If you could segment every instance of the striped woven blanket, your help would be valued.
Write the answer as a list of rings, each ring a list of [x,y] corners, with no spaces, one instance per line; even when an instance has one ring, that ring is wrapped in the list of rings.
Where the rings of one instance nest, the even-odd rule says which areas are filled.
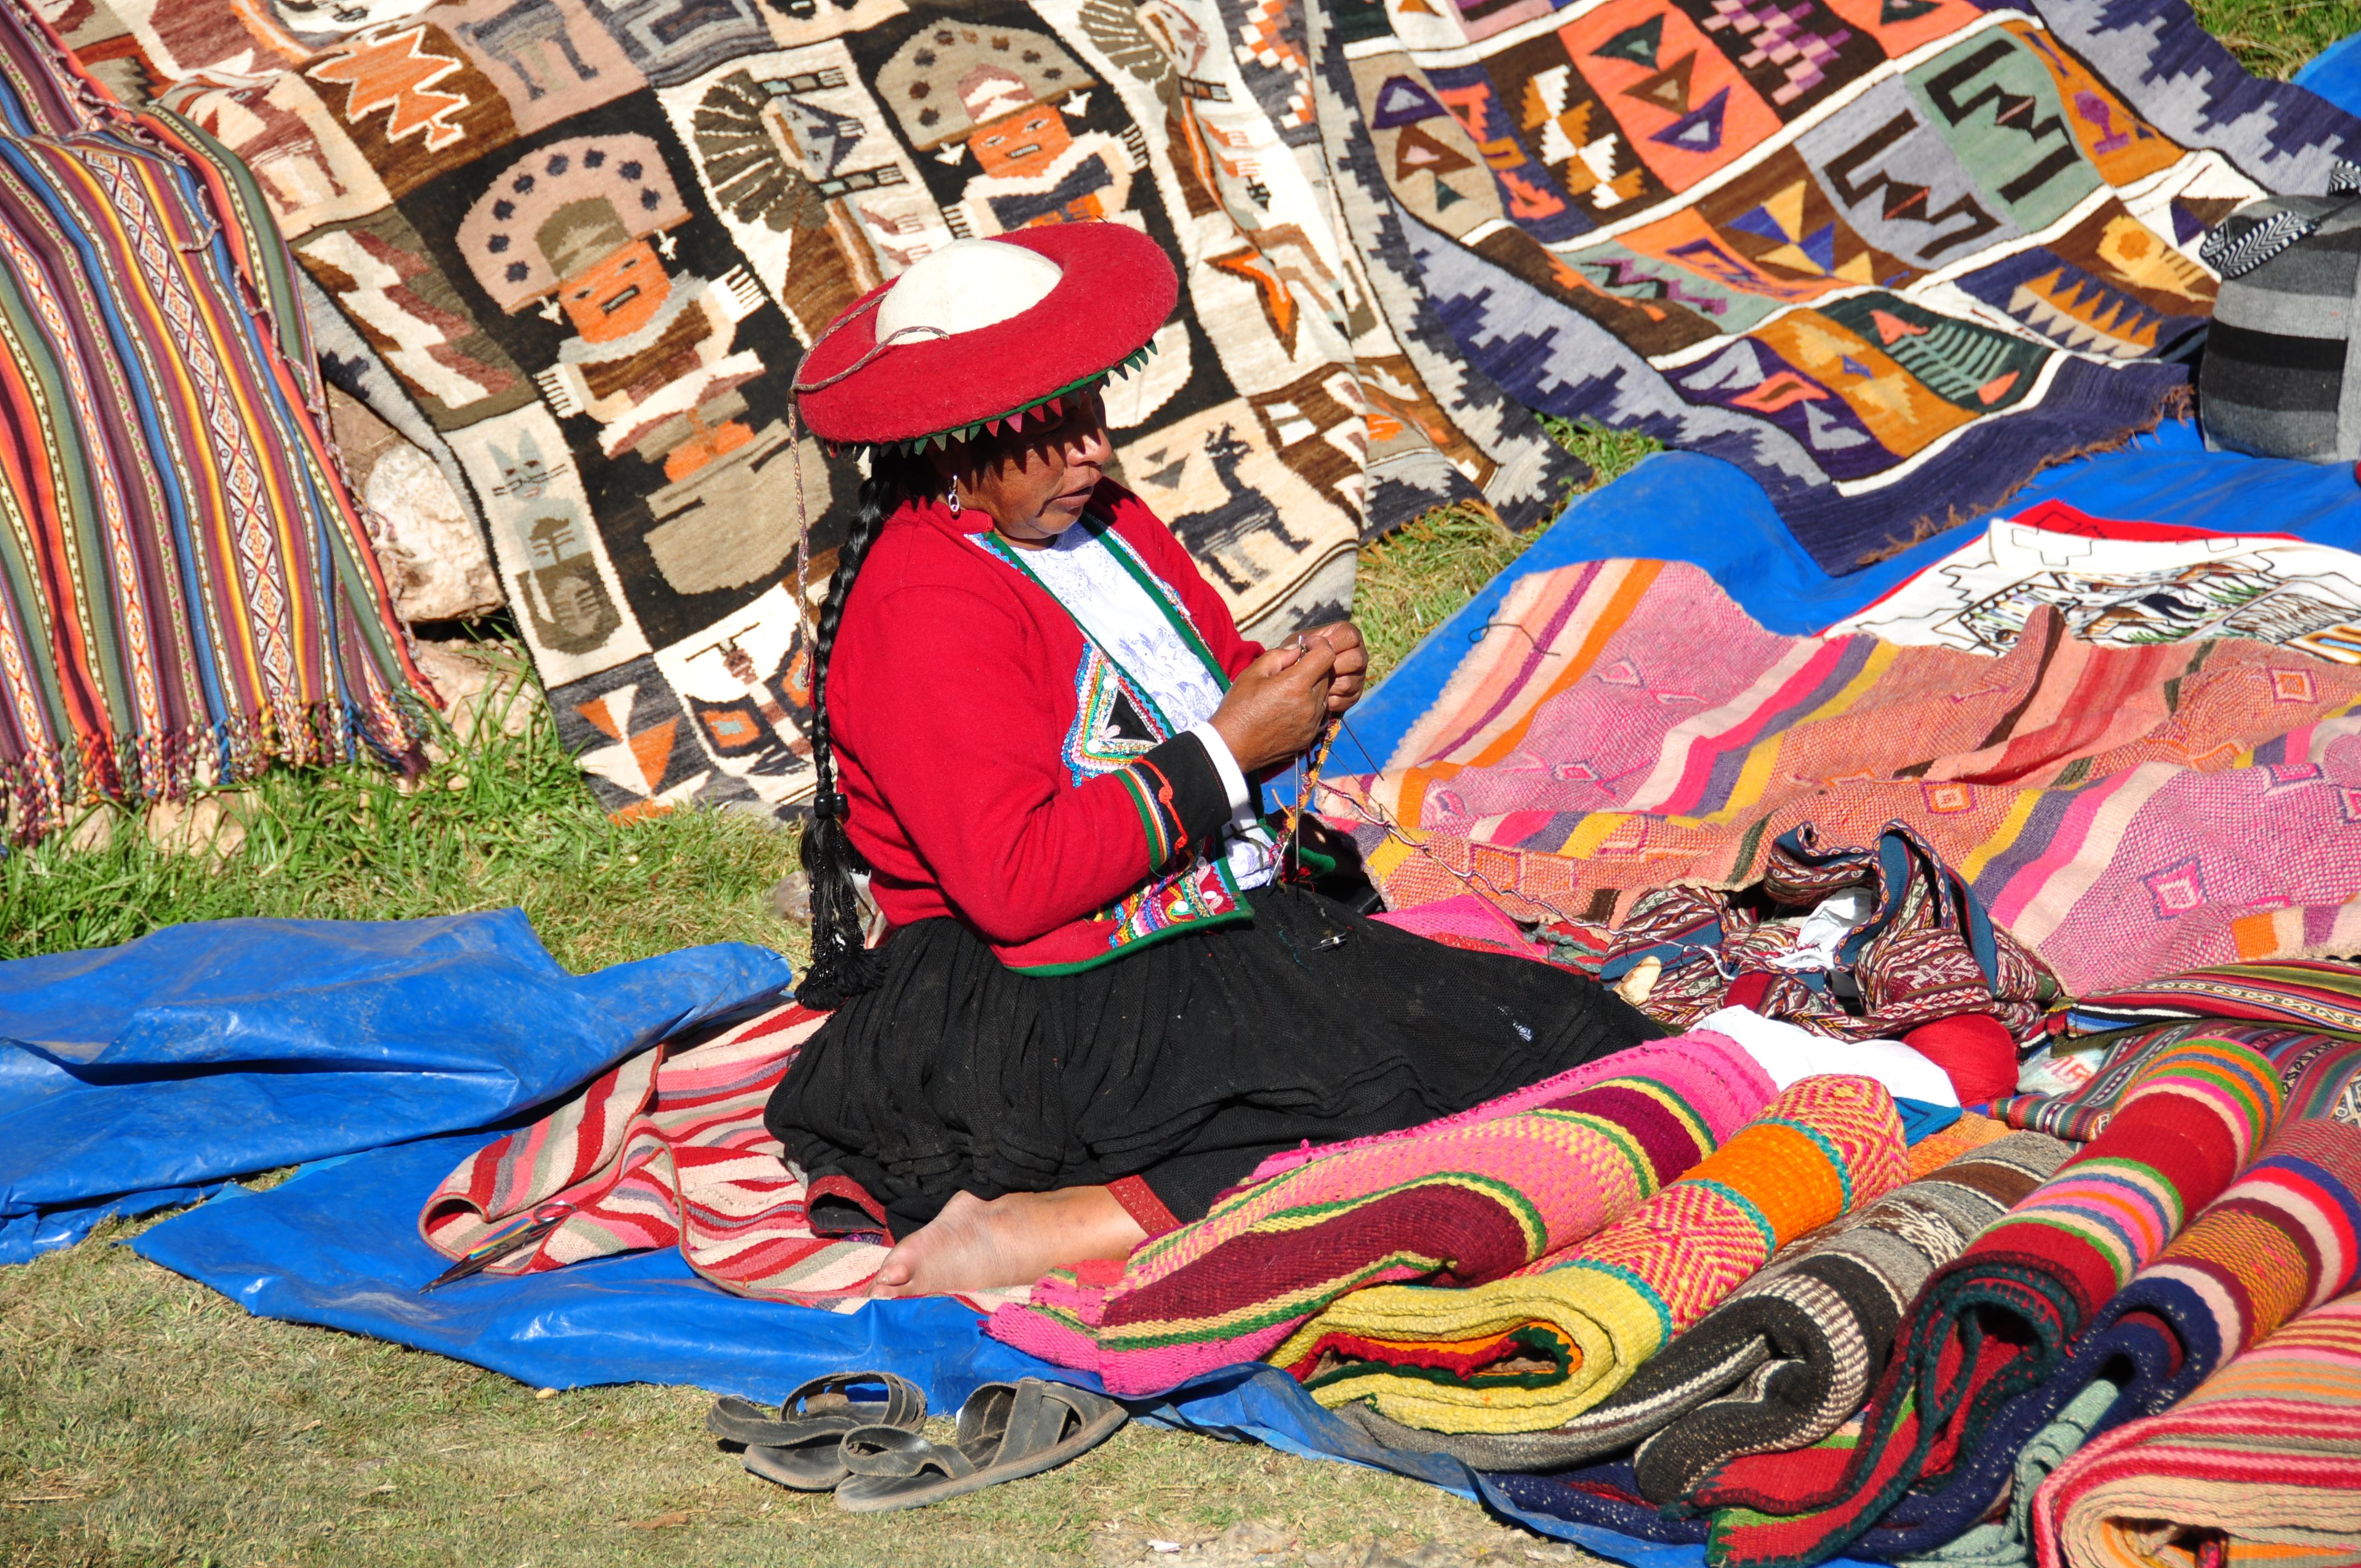
[[[2074,1001],[2064,1012],[2063,1025],[2077,1032],[2104,1031],[2188,1018],[2211,1018],[2275,1024],[2294,1029],[2361,1036],[2361,966],[2349,961],[2282,961],[2216,965]]]
[[[1629,911],[1642,890],[1686,883],[1729,889],[1759,880],[1776,837],[1808,821],[1826,845],[1868,845],[1894,819],[1917,831],[1998,923],[2047,962],[2070,994],[2105,991],[2208,964],[2361,949],[2361,847],[2347,820],[2359,795],[2361,671],[2258,642],[2229,641],[2107,649],[2068,639],[2047,610],[2004,656],[1883,643],[1869,637],[1786,638],[1764,632],[1694,566],[1627,559],[1532,574],[1517,584],[1433,708],[1410,730],[1384,773],[1334,782],[1318,803],[1330,820],[1353,831],[1392,907],[1482,890],[1521,917],[1606,920]],[[2257,855],[2253,846],[2297,842],[2304,855]]]
[[[2349,1119],[2361,1096],[2361,1043],[2298,1036],[2272,1051],[2287,1091],[2286,1111],[2255,1164],[2114,1297],[2059,1372],[2001,1403],[1940,1486],[1906,1495],[1855,1548],[1881,1560],[1914,1557],[1939,1549],[1983,1560],[1995,1550],[2029,1563],[2029,1502],[2021,1481],[2026,1451],[2054,1467],[2058,1455],[2134,1418],[2168,1409],[2217,1368],[2299,1314],[2345,1295],[2361,1282],[2361,1125]],[[1999,1518],[1979,1524],[2004,1499],[2011,1505]]]
[[[76,807],[107,799],[141,803],[252,776],[275,758],[303,763],[412,751],[424,710],[401,630],[323,432],[322,389],[279,234],[244,165],[168,112],[130,113],[58,49],[30,7],[0,5],[0,503],[10,521],[0,532],[0,788],[6,792],[9,838],[26,842],[67,824]]]
[[[1100,1374],[1111,1393],[1140,1396],[1170,1388],[1202,1372],[1263,1358],[1341,1295],[1392,1281],[1426,1280],[1467,1286],[1499,1278],[1620,1221],[1718,1147],[1773,1098],[1773,1083],[1745,1051],[1720,1036],[1704,1032],[1634,1047],[1452,1117],[1399,1133],[1271,1157],[1199,1221],[1146,1243],[1125,1263],[1056,1271],[1032,1288],[1029,1302],[995,1311],[988,1332],[1034,1355]]]
[[[2015,1095],[1993,1106],[1992,1114],[2012,1124],[2085,1143],[2104,1130],[2126,1086],[2148,1058],[2203,1026],[2198,1020],[2268,1024],[2302,1033],[2361,1040],[2361,965],[2334,959],[2217,965],[2073,1002],[2049,1019],[2060,1037],[2058,1047],[2073,1051],[2087,1076],[2067,1090]]]
[[[2118,1428],[2073,1454],[2036,1493],[2034,1538],[2041,1568],[2177,1568],[2193,1562],[2224,1568],[2350,1568],[2361,1536],[2361,1296],[2349,1296],[2304,1314],[2218,1371],[2176,1408]]]
[[[426,1200],[418,1223],[425,1242],[454,1260],[489,1245],[517,1243],[486,1268],[491,1274],[541,1272],[597,1257],[676,1245],[697,1273],[738,1295],[856,1308],[886,1250],[876,1233],[822,1237],[811,1230],[806,1180],[763,1124],[769,1095],[826,1015],[790,1003],[707,1037],[668,1041],[621,1062],[544,1120],[495,1140],[460,1165]]]
[[[1708,1561],[1722,1563],[1811,1564],[1839,1554],[1882,1519],[1913,1487],[1934,1488],[1979,1452],[2002,1402],[2055,1376],[2107,1302],[2247,1167],[2279,1119],[2284,1097],[2278,1071],[2261,1051],[2285,1035],[2231,1027],[2182,1040],[2145,1066],[2107,1130],[1924,1287],[1898,1338],[1899,1349],[1872,1394],[1856,1436],[1791,1453],[1740,1457],[1708,1478],[1691,1496],[1693,1507],[1714,1511]]]
[[[1625,1385],[1642,1364],[1762,1267],[1778,1247],[1900,1186],[1909,1176],[1902,1127],[1888,1091],[1870,1079],[1828,1076],[1800,1080],[1708,1158],[1620,1223],[1486,1286],[1455,1290],[1400,1286],[1360,1289],[1310,1321],[1270,1356],[1332,1408],[1365,1399],[1391,1420],[1436,1431],[1496,1433],[1545,1431],[1576,1418]]]

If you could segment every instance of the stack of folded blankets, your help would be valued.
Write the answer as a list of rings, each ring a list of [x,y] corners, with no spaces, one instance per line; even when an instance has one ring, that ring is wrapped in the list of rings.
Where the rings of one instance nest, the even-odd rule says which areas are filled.
[[[2059,1008],[2048,1027],[2093,1065],[2073,1087],[1963,1112],[1899,1098],[1874,1067],[1793,1077],[1727,1016],[1438,1124],[1273,1158],[1201,1221],[1151,1241],[1127,1263],[1060,1272],[991,1320],[994,1335],[1142,1396],[1241,1359],[1272,1363],[1385,1449],[1455,1455],[1528,1512],[1703,1549],[1710,1564],[1806,1565],[1837,1557],[1960,1564],[2351,1563],[2361,1559],[2361,969],[2332,960],[2224,965]]]

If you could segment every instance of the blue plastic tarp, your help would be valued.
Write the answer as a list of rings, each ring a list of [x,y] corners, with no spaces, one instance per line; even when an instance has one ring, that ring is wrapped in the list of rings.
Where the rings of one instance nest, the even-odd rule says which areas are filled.
[[[2334,43],[2297,71],[2292,82],[2348,110],[2361,104],[2361,33]]]
[[[1328,771],[1341,774],[1381,769],[1408,730],[1434,701],[1518,578],[1532,573],[1598,559],[1635,557],[1686,561],[1701,566],[1765,629],[1789,636],[1813,633],[1862,609],[1910,576],[1971,542],[1987,521],[1947,532],[1854,574],[1830,577],[1798,546],[1760,488],[1730,464],[1690,453],[1653,455],[1620,480],[1578,499],[1510,568],[1430,635],[1356,707],[1332,752]],[[2243,532],[2284,532],[2335,547],[2361,550],[2361,486],[2349,467],[2206,452],[2193,423],[2168,423],[2116,452],[2081,459],[2044,474],[1993,515],[2010,517],[2043,500],[2058,499],[2093,515]]]
[[[486,1124],[572,1090],[616,1060],[676,1031],[766,1000],[791,981],[781,956],[744,943],[702,947],[574,977],[547,954],[520,910],[399,922],[235,920],[172,927],[121,947],[0,962],[0,1265],[80,1239],[105,1214],[143,1212],[200,1197],[230,1177]]]
[[[932,1409],[952,1411],[980,1383],[1040,1375],[1097,1387],[1095,1377],[1047,1365],[984,1335],[978,1314],[946,1299],[875,1301],[850,1314],[731,1296],[693,1275],[675,1249],[582,1263],[539,1276],[470,1278],[420,1295],[445,1263],[417,1235],[416,1215],[432,1189],[484,1139],[481,1134],[420,1142],[313,1167],[265,1193],[232,1186],[210,1202],[149,1229],[130,1245],[143,1256],[221,1291],[258,1316],[327,1326],[434,1351],[501,1372],[530,1386],[563,1388],[629,1381],[686,1385],[774,1402],[811,1376],[856,1368],[890,1368],[926,1388]],[[1700,1568],[1702,1547],[1660,1545],[1520,1510],[1483,1476],[1447,1456],[1390,1453],[1312,1401],[1286,1373],[1255,1365],[1196,1378],[1142,1413],[1223,1438],[1250,1438],[1301,1456],[1369,1464],[1487,1501],[1498,1513],[1638,1568]]]

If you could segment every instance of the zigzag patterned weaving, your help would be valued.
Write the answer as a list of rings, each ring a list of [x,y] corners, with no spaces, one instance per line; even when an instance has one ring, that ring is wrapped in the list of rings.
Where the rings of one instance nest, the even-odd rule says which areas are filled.
[[[1704,1162],[1620,1223],[1491,1284],[1460,1291],[1398,1286],[1357,1291],[1308,1323],[1269,1359],[1295,1373],[1323,1405],[1367,1399],[1387,1419],[1439,1432],[1532,1432],[1562,1425],[1618,1390],[1642,1364],[1758,1270],[1781,1245],[1901,1185],[1909,1178],[1902,1129],[1889,1093],[1872,1080],[1831,1076],[1801,1080]],[[1466,1348],[1509,1341],[1521,1346],[1521,1366],[1536,1356],[1555,1363],[1554,1374],[1492,1376],[1469,1366]]]
[[[1029,1303],[1001,1308],[988,1325],[991,1334],[1046,1359],[1099,1373],[1110,1393],[1159,1393],[1202,1372],[1262,1357],[1336,1298],[1372,1284],[1414,1279],[1468,1285],[1497,1278],[1620,1220],[1709,1154],[1772,1099],[1773,1084],[1746,1053],[1721,1036],[1701,1033],[1632,1048],[1463,1113],[1404,1132],[1272,1158],[1200,1221],[1143,1245],[1126,1265],[1057,1271],[1034,1287]]]
[[[0,788],[7,794],[8,836],[22,843],[64,825],[76,807],[105,799],[145,802],[252,776],[276,757],[306,764],[412,750],[424,714],[400,628],[315,414],[323,396],[281,240],[245,167],[169,113],[131,113],[60,53],[30,6],[0,6]]]
[[[1975,1450],[2002,1402],[2055,1375],[2107,1301],[2248,1166],[2280,1116],[2284,1096],[2278,1071],[2261,1050],[2286,1039],[2284,1032],[2231,1027],[2182,1039],[2143,1067],[2105,1133],[2068,1161],[2054,1178],[1927,1282],[1905,1325],[1897,1354],[1872,1395],[1856,1441],[1737,1459],[1700,1485],[1691,1503],[1715,1512],[1708,1561],[1721,1563],[1804,1564],[1826,1561],[1864,1534],[1916,1485],[1942,1478]]]

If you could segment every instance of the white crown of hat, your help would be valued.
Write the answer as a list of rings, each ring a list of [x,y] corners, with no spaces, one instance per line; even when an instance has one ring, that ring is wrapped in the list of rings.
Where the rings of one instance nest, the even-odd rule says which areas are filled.
[[[923,341],[920,335],[897,340],[896,334],[916,328],[931,329],[932,334],[955,335],[990,326],[1017,316],[1047,298],[1062,278],[1062,269],[1049,258],[1020,246],[986,238],[960,239],[919,259],[897,278],[876,309],[876,341]]]

